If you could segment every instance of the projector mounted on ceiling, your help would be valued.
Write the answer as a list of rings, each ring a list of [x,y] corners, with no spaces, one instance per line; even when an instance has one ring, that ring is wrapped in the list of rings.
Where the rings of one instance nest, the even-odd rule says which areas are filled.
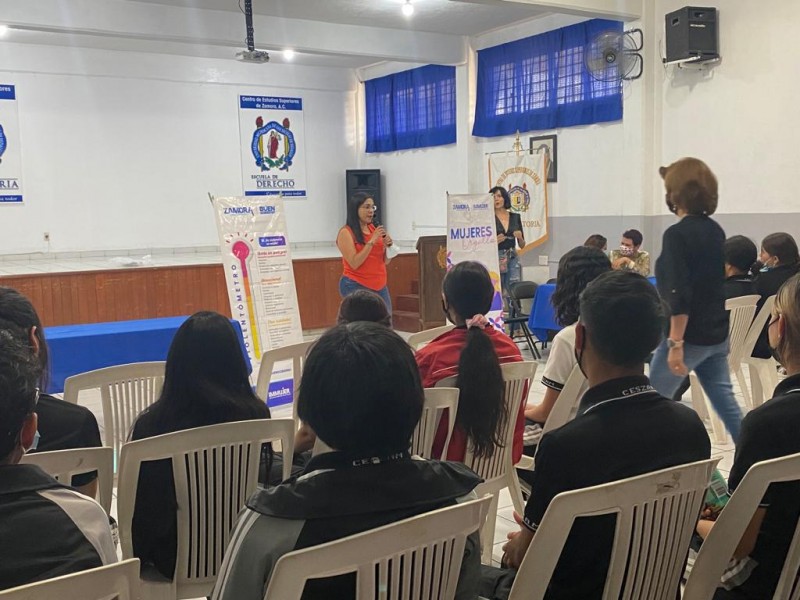
[[[244,62],[261,64],[269,62],[270,58],[269,53],[265,50],[256,50],[254,42],[253,13],[252,12],[252,0],[244,0],[244,11],[246,26],[246,39],[247,49],[236,54],[238,60]]]

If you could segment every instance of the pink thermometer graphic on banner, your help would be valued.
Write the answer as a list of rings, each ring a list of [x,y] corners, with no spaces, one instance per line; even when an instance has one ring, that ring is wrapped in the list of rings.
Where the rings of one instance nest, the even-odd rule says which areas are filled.
[[[251,337],[253,341],[254,348],[254,352],[256,359],[260,359],[261,355],[258,336],[258,329],[256,319],[247,266],[247,260],[251,251],[249,245],[244,241],[240,239],[235,242],[232,247],[232,253],[239,261],[241,267],[245,291],[245,299],[249,315]]]

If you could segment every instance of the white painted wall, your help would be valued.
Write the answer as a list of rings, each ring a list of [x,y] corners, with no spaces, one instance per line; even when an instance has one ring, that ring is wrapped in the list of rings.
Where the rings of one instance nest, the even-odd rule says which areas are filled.
[[[0,81],[17,85],[23,152],[25,205],[0,208],[0,254],[202,246],[216,245],[216,231],[207,192],[217,195],[242,194],[238,122],[238,93],[303,96],[309,196],[307,200],[287,200],[287,216],[293,242],[331,241],[344,217],[344,171],[356,164],[354,75],[351,70],[279,65],[244,65],[228,60],[10,44],[0,44],[0,66]],[[51,234],[50,247],[42,241],[45,230]]]

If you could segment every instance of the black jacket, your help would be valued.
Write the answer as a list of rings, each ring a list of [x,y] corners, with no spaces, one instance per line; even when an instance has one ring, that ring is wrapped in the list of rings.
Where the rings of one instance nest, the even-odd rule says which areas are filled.
[[[800,271],[800,264],[782,265],[760,273],[756,276],[755,281],[756,291],[761,297],[756,310],[760,310],[764,303],[770,296],[775,295],[784,282]],[[770,319],[768,319],[753,351],[752,356],[760,358],[769,358],[771,355],[768,338],[767,330]]]

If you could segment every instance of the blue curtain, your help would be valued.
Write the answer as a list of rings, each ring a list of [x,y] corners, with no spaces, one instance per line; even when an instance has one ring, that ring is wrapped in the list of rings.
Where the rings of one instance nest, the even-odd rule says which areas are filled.
[[[502,136],[522,132],[620,120],[623,113],[621,86],[619,82],[602,82],[591,76],[584,67],[584,54],[597,34],[606,31],[622,32],[622,22],[595,19],[542,34],[478,51],[478,65],[476,111],[473,135],[484,137]]]
[[[430,65],[371,80],[365,81],[367,153],[372,153],[444,145],[456,142],[456,100],[455,67]]]

